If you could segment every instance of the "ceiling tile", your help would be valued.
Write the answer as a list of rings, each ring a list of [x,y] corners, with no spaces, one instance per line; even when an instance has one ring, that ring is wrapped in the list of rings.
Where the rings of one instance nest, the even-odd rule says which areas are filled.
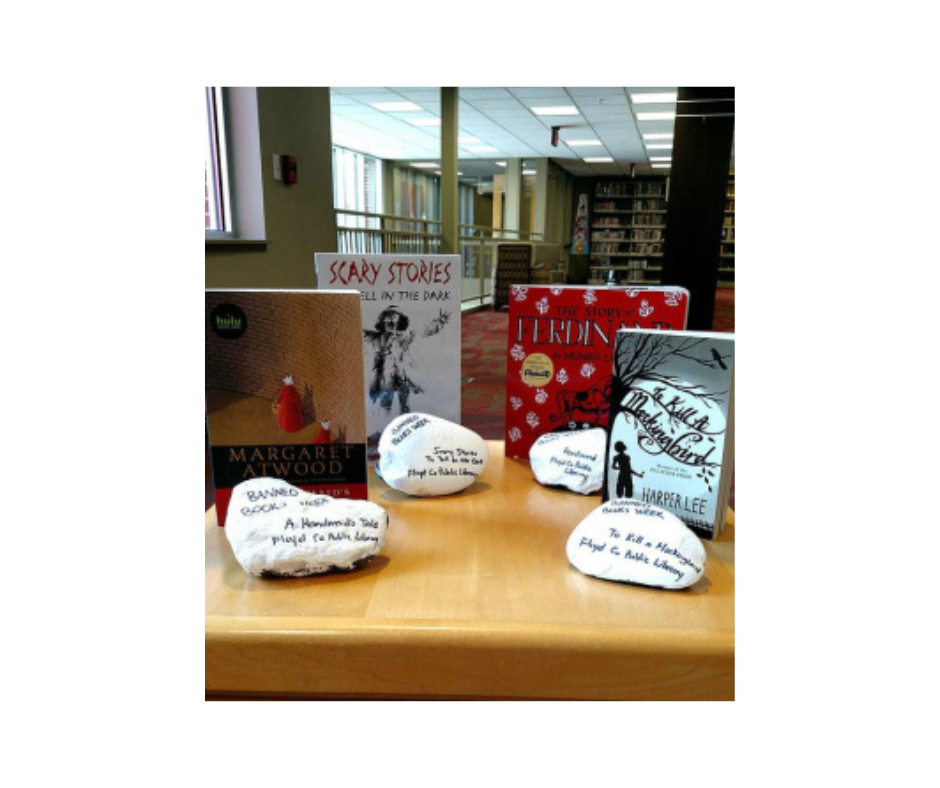
[[[505,88],[459,88],[459,96],[469,101],[473,101],[491,99],[504,99],[511,98],[511,95],[507,92]]]
[[[520,100],[549,98],[567,100],[569,97],[566,89],[557,87],[512,87],[508,89],[510,93]]]

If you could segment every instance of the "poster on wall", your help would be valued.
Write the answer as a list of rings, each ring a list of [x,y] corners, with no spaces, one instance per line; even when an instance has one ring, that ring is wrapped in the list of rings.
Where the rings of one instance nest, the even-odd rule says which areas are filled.
[[[379,438],[387,425],[401,414],[421,411],[459,424],[461,415],[461,259],[459,255],[417,255],[316,253],[315,258],[317,288],[332,290],[352,289],[360,293],[362,309],[362,330],[361,334],[369,461],[375,463]]]
[[[588,210],[588,194],[579,194],[578,206],[574,224],[571,253],[578,255],[585,255],[589,253],[589,233]]]

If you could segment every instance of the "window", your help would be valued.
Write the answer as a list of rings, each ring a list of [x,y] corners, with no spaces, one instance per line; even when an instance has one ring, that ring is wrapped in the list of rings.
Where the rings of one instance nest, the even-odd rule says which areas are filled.
[[[205,238],[207,243],[265,243],[265,227],[257,89],[252,87],[207,87],[205,91]]]
[[[380,160],[335,145],[333,149],[334,197],[334,206],[339,212],[348,211],[374,214],[382,212],[382,169]],[[348,227],[356,227],[379,226],[373,218],[371,226],[365,217],[348,214],[342,216],[341,224]]]
[[[228,185],[227,156],[225,133],[225,122],[221,88],[207,87],[205,91],[206,103],[205,130],[205,231],[210,232],[226,233],[231,231],[230,205]]]

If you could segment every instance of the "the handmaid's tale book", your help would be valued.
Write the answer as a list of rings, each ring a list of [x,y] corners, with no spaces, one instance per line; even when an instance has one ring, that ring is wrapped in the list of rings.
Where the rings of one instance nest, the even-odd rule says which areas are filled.
[[[306,491],[341,498],[367,499],[366,433],[361,354],[361,316],[359,296],[355,293],[293,290],[206,290],[206,410],[218,525],[224,525],[233,488],[242,481],[262,477],[279,478]],[[277,507],[277,500],[258,500],[257,507]]]

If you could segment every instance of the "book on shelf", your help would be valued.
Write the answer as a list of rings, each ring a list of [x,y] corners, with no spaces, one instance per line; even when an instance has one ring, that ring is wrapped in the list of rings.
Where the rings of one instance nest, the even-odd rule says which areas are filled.
[[[461,416],[461,261],[460,255],[417,255],[316,253],[315,258],[317,284],[319,288],[355,290],[360,295],[362,316],[357,347],[363,368],[369,462],[377,461],[379,437],[390,422],[404,413],[421,411],[459,424]]]
[[[224,526],[233,488],[241,482],[260,477],[279,478],[306,491],[341,498],[367,499],[366,424],[362,391],[361,308],[356,293],[304,290],[206,290],[205,356],[206,414],[218,525]],[[272,503],[259,500],[259,507]]]
[[[622,182],[599,182],[595,190],[595,197],[626,197],[641,196],[658,197],[665,196],[664,185],[661,181],[652,182],[636,181],[626,181]]]
[[[507,354],[505,440],[506,456],[527,459],[532,445],[540,436],[550,432],[606,427],[608,418],[614,343],[617,331],[626,327],[642,327],[665,330],[685,328],[688,311],[689,292],[679,287],[596,287],[580,285],[556,286],[514,286],[510,291]]]
[[[735,343],[733,334],[704,332],[627,329],[617,333],[611,391],[603,500],[631,498],[653,504],[674,513],[702,538],[713,539],[720,534],[725,519],[734,466],[734,405]]]

